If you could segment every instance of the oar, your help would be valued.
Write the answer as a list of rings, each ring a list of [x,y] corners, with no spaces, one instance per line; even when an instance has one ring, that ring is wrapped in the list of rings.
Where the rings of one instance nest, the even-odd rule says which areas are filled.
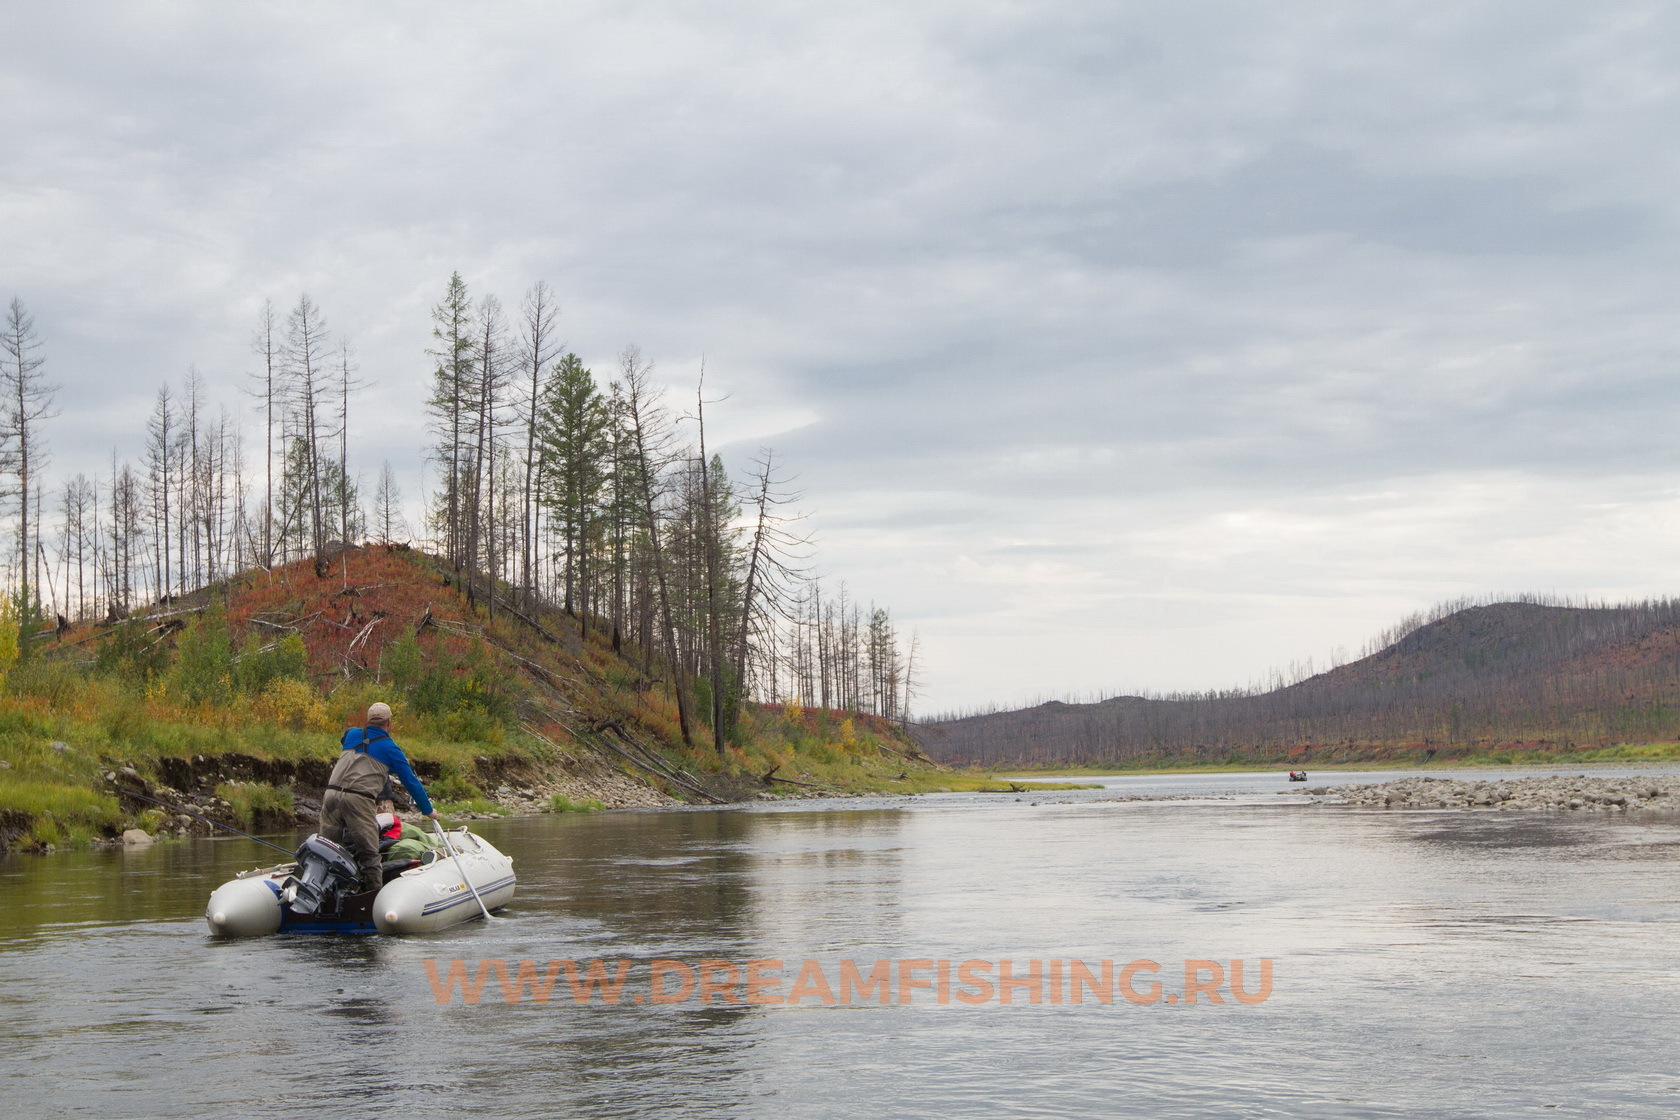
[[[119,788],[118,793],[154,804],[192,817],[211,825],[228,831],[278,850],[290,857],[296,858],[296,852],[204,816],[180,806],[174,805],[125,788]]]
[[[447,850],[454,859],[457,868],[479,906],[486,920],[490,921],[490,913],[472,882],[458,853],[450,841],[440,822],[434,819],[434,825]]]

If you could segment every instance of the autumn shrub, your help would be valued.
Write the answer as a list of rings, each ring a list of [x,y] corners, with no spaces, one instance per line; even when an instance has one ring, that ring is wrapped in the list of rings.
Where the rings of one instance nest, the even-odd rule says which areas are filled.
[[[503,720],[489,713],[469,709],[450,714],[446,721],[446,727],[451,737],[461,741],[479,742],[499,746],[506,740],[506,725]]]
[[[289,678],[281,678],[273,681],[252,701],[252,711],[259,718],[287,730],[326,732],[334,729],[324,700],[318,692],[305,682]]]

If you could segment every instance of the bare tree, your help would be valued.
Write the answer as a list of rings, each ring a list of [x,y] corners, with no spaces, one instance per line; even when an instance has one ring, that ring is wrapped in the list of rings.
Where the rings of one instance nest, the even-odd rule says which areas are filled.
[[[484,550],[484,568],[490,588],[487,603],[493,615],[494,587],[497,576],[495,537],[491,529],[495,515],[494,469],[498,428],[498,412],[509,367],[508,356],[505,352],[505,325],[500,302],[494,295],[487,295],[479,304],[477,362],[471,400],[475,430],[470,462],[472,472],[468,518],[466,553],[469,575],[469,598],[473,597],[471,574],[477,569],[481,543]]]
[[[147,488],[151,501],[150,519],[153,526],[155,589],[160,598],[169,594],[174,574],[171,563],[171,485],[177,481],[178,468],[176,457],[179,439],[176,409],[169,387],[166,383],[160,387],[147,425],[148,441],[146,453]]]
[[[33,318],[18,297],[10,302],[0,338],[0,354],[4,354],[0,377],[6,401],[4,410],[5,466],[16,479],[15,494],[19,502],[18,531],[19,577],[23,583],[25,602],[38,593],[40,575],[38,549],[34,543],[31,492],[46,464],[46,450],[36,428],[39,422],[56,415],[52,407],[57,386],[47,383],[41,371],[44,361]]]
[[[85,615],[87,603],[87,585],[92,549],[90,537],[97,523],[96,500],[93,487],[84,474],[79,474],[66,482],[61,497],[61,555],[66,593],[63,612],[79,618]]]
[[[402,527],[402,516],[400,512],[401,494],[391,465],[388,460],[383,463],[375,496],[374,517],[380,532],[382,543],[393,543]]]
[[[278,321],[272,300],[265,300],[252,341],[252,350],[261,358],[262,370],[256,375],[259,385],[247,391],[260,398],[264,421],[264,440],[265,460],[261,547],[262,563],[267,567],[272,567],[274,560],[273,530],[274,526],[274,435],[278,409],[282,406],[283,386],[280,341],[276,336]]]
[[[669,422],[648,381],[651,368],[636,346],[627,346],[619,356],[625,414],[635,460],[644,531],[647,536],[658,594],[658,605],[684,746],[693,749],[693,739],[684,669],[671,607],[671,597],[664,553],[656,485],[673,460]]]
[[[562,346],[553,337],[559,314],[558,307],[546,282],[539,280],[526,295],[521,311],[521,348],[519,356],[522,396],[521,407],[525,441],[520,520],[521,566],[519,580],[527,605],[535,593],[537,493],[540,486],[541,460],[538,447],[543,373]]]
[[[327,525],[324,515],[320,413],[328,387],[328,330],[319,310],[307,294],[301,294],[288,318],[283,352],[291,406],[294,413],[297,436],[303,443],[304,496],[306,500],[310,545],[314,553],[316,573],[323,578],[327,570]]]
[[[781,515],[780,509],[798,500],[799,495],[786,489],[790,480],[778,474],[773,452],[766,447],[755,462],[751,480],[753,526],[746,552],[746,563],[736,636],[734,687],[737,710],[747,688],[748,658],[756,635],[765,646],[774,648],[777,622],[789,615],[789,589],[805,578],[806,572],[800,564],[808,555],[809,539],[791,529],[795,519]],[[775,659],[772,651],[769,663],[770,693],[775,694]]]

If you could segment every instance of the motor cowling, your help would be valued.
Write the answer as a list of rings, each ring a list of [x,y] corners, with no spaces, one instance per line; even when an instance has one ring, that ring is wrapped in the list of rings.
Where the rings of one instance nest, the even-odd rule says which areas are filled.
[[[302,915],[316,914],[324,904],[342,891],[353,890],[359,879],[359,866],[354,857],[340,845],[315,834],[305,839],[296,852],[298,867],[296,872],[284,882],[281,898],[294,913]]]

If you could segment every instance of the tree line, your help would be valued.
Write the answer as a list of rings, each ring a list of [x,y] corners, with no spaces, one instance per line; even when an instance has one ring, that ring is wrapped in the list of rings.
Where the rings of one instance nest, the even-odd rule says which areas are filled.
[[[1032,763],[1124,764],[1139,758],[1217,761],[1234,757],[1360,758],[1392,748],[1461,751],[1544,742],[1560,748],[1677,738],[1680,727],[1680,600],[1659,600],[1611,606],[1574,605],[1536,595],[1514,601],[1449,603],[1409,618],[1387,631],[1362,659],[1283,686],[1167,696],[1118,696],[1090,704],[1047,703],[1011,712],[947,716],[928,722],[923,747],[939,758],[997,765]]]
[[[265,303],[252,332],[254,367],[241,386],[250,408],[211,407],[205,377],[191,369],[179,387],[161,386],[151,407],[139,462],[111,458],[108,471],[65,479],[56,491],[57,522],[48,519],[43,425],[56,415],[40,337],[26,308],[14,298],[6,319],[0,385],[0,494],[12,513],[12,583],[25,610],[57,613],[61,626],[99,613],[113,619],[254,568],[274,570],[305,560],[324,578],[344,546],[365,541],[413,543],[442,557],[473,604],[490,616],[552,604],[574,618],[584,638],[596,633],[673,694],[684,741],[723,749],[747,700],[787,702],[906,720],[916,678],[914,641],[906,647],[887,610],[826,589],[812,574],[812,544],[801,530],[789,478],[769,449],[735,474],[708,445],[703,371],[691,401],[673,402],[639,349],[626,346],[605,378],[558,344],[559,302],[545,282],[534,285],[511,315],[493,294],[474,298],[457,272],[435,305],[424,367],[430,484],[412,524],[389,461],[368,497],[350,450],[359,381],[353,351],[307,294],[283,313]]]

